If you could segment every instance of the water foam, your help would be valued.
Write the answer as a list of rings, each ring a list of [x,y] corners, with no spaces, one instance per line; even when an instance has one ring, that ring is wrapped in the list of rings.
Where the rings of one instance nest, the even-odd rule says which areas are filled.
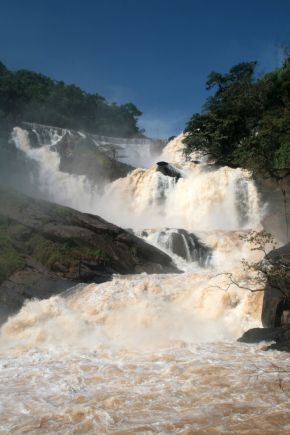
[[[247,287],[255,277],[242,269],[241,258],[257,260],[256,253],[239,237],[260,224],[261,210],[258,193],[249,173],[240,169],[212,168],[204,160],[199,164],[185,160],[182,136],[173,140],[164,150],[160,160],[167,160],[183,170],[183,177],[177,181],[158,172],[155,166],[148,169],[139,169],[109,185],[103,195],[97,193],[97,186],[88,186],[86,178],[62,173],[59,169],[59,157],[51,146],[53,140],[38,149],[32,149],[28,135],[20,129],[14,131],[16,143],[26,156],[39,162],[39,182],[41,192],[48,192],[51,199],[82,210],[100,214],[117,223],[137,230],[147,228],[147,240],[156,243],[161,232],[181,228],[198,235],[200,240],[212,250],[211,262],[204,269],[184,259],[186,274],[115,276],[111,282],[86,285],[43,301],[30,301],[2,327],[0,341],[0,400],[2,404],[0,422],[6,433],[117,433],[272,433],[289,431],[289,410],[284,391],[289,388],[289,380],[283,378],[283,391],[280,387],[282,374],[289,373],[288,358],[276,352],[265,354],[260,346],[248,346],[233,342],[244,330],[260,324],[262,293],[251,293],[235,286],[228,287],[227,276],[221,273],[230,271],[234,280]],[[170,244],[163,240],[163,248],[170,250]],[[272,371],[278,363],[278,376]],[[192,156],[192,160],[200,160],[199,156]]]

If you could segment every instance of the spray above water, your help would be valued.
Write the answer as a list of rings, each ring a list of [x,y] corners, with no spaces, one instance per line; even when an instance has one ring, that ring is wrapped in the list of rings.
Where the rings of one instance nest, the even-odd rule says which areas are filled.
[[[58,342],[60,328],[74,331],[66,342],[71,345],[71,339],[77,343],[87,341],[94,348],[92,340],[98,343],[109,341],[127,346],[151,345],[179,341],[209,341],[235,337],[251,324],[256,324],[259,317],[258,301],[253,309],[249,309],[251,296],[238,288],[225,294],[215,283],[215,277],[219,272],[231,270],[242,277],[240,260],[249,253],[239,238],[239,231],[258,226],[260,219],[260,208],[257,190],[249,173],[241,169],[214,168],[205,162],[197,164],[184,158],[183,136],[176,138],[166,146],[158,160],[168,160],[175,165],[174,174],[179,170],[182,177],[164,175],[155,164],[150,169],[136,169],[123,178],[107,185],[102,193],[83,176],[69,174],[60,171],[60,157],[54,146],[61,137],[55,133],[43,137],[50,141],[37,148],[31,146],[27,131],[15,127],[13,134],[14,143],[29,158],[39,163],[38,183],[40,191],[51,200],[91,213],[98,214],[119,225],[133,229],[136,234],[170,254],[181,270],[187,271],[186,275],[170,276],[114,278],[110,283],[89,286],[74,296],[53,298],[47,301],[28,303],[17,316],[10,320],[3,328],[4,337],[17,337],[27,343]],[[198,156],[192,156],[195,162]]]
[[[156,161],[171,158],[176,166],[182,169],[183,177],[177,180],[173,177],[163,175],[154,164],[150,169],[136,169],[127,176],[107,185],[104,193],[100,193],[97,185],[92,185],[86,177],[60,172],[60,157],[55,150],[54,146],[60,138],[54,132],[50,142],[38,148],[32,148],[29,141],[28,132],[16,126],[13,133],[13,140],[17,147],[23,151],[28,158],[38,162],[39,166],[39,174],[36,182],[45,198],[77,209],[81,211],[99,214],[106,219],[121,226],[138,230],[157,227],[180,228],[193,232],[217,230],[236,230],[246,228],[254,228],[260,223],[261,213],[257,190],[249,172],[241,169],[232,169],[227,167],[213,169],[206,164],[197,164],[186,162],[183,152],[184,145],[182,142],[183,136],[176,138],[168,144]]]
[[[108,220],[133,230],[141,237],[169,253],[184,273],[167,275],[150,275],[114,276],[111,282],[78,286],[47,300],[29,302],[2,326],[0,341],[0,371],[2,414],[0,421],[6,433],[116,433],[208,433],[212,432],[251,433],[257,427],[263,433],[276,431],[277,414],[282,433],[289,429],[289,411],[284,394],[271,374],[278,357],[273,353],[266,357],[259,346],[251,347],[234,342],[246,329],[260,325],[262,293],[251,293],[232,285],[226,292],[227,279],[223,272],[230,272],[236,281],[247,287],[252,277],[242,268],[241,260],[257,254],[239,237],[260,224],[262,211],[257,190],[250,174],[242,169],[214,168],[196,154],[190,161],[185,159],[181,135],[167,145],[160,156],[149,163],[169,161],[180,173],[182,177],[163,175],[155,164],[148,169],[140,168],[106,186],[103,193],[85,177],[60,172],[60,158],[54,146],[59,137],[44,132],[37,142],[43,146],[33,149],[26,131],[16,127],[13,134],[14,142],[27,158],[37,162],[39,170],[35,180],[43,197],[59,203],[100,215]],[[279,363],[285,373],[289,370],[286,359],[279,355]]]

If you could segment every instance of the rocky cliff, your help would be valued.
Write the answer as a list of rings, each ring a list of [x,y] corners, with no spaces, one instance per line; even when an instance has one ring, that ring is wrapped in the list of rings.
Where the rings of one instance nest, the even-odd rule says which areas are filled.
[[[256,181],[262,202],[265,203],[265,215],[262,223],[266,231],[271,233],[283,243],[286,243],[290,241],[290,176],[288,176],[279,181],[271,178],[266,178],[256,177]]]

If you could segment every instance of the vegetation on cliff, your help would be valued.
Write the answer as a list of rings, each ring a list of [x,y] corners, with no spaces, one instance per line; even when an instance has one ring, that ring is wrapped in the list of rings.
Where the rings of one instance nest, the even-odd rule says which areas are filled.
[[[105,98],[96,93],[92,94],[86,92],[75,85],[67,85],[62,81],[53,80],[44,75],[27,70],[10,71],[0,61],[0,122],[3,127],[9,128],[22,121],[26,121],[66,128],[71,128],[110,136],[129,137],[139,136],[143,133],[138,126],[138,118],[142,114],[132,102],[121,105],[107,103]]]
[[[284,60],[282,67],[260,77],[255,76],[256,62],[241,63],[232,67],[226,75],[215,72],[210,73],[206,85],[208,90],[215,91],[206,100],[202,112],[193,114],[185,129],[186,134],[187,153],[197,150],[212,157],[217,163],[234,167],[239,166],[244,167],[262,175],[279,179],[290,173],[290,57]]]

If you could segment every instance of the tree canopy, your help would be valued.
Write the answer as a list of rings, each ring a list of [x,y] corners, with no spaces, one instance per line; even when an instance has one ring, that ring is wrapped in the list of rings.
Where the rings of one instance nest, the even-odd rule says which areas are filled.
[[[0,62],[0,120],[3,125],[8,125],[23,121],[33,122],[65,128],[69,128],[107,135],[125,137],[142,136],[143,132],[138,126],[138,119],[142,114],[132,102],[121,105],[114,103],[108,103],[105,98],[96,93],[92,94],[86,92],[75,85],[67,85],[62,81],[53,80],[44,75],[27,70],[9,71],[4,64]]]
[[[214,72],[210,73],[205,88],[214,92],[206,100],[202,112],[193,114],[185,128],[187,149],[188,153],[197,150],[212,157],[218,163],[235,167],[240,166],[271,177],[280,178],[290,173],[290,59],[286,58],[282,67],[257,78],[255,74],[256,62],[248,62],[235,65],[225,74]]]

